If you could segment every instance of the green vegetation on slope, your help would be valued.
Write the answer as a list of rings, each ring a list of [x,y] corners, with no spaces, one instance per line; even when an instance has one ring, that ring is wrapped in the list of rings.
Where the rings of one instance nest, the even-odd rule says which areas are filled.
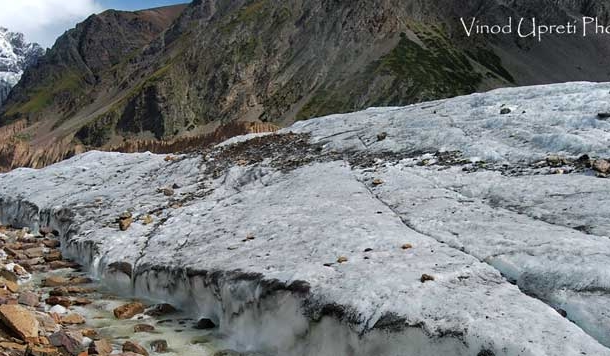
[[[7,116],[13,116],[21,114],[36,114],[41,112],[47,107],[52,105],[57,97],[78,97],[84,90],[85,83],[76,71],[68,69],[58,79],[49,79],[33,88],[27,101],[17,106],[11,107],[6,113]]]

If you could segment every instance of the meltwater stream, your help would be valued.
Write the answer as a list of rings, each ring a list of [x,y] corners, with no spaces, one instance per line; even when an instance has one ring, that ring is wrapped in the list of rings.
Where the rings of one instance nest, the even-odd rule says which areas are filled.
[[[57,307],[52,309],[51,304],[44,305],[45,312],[59,312],[60,316],[75,313],[85,317],[86,323],[75,326],[78,330],[93,330],[96,335],[96,339],[107,339],[112,345],[114,354],[122,351],[122,345],[127,341],[132,341],[140,345],[151,355],[180,356],[198,356],[239,355],[228,350],[223,338],[216,329],[204,330],[197,328],[198,321],[188,314],[181,311],[175,311],[152,316],[145,313],[137,314],[132,318],[125,320],[120,320],[115,317],[113,312],[115,308],[136,301],[128,298],[118,296],[111,288],[96,280],[91,280],[91,283],[68,286],[83,291],[70,294],[71,299],[79,298],[91,303],[84,305],[72,305],[67,308]],[[21,291],[31,291],[41,296],[41,300],[45,300],[59,288],[45,286],[44,281],[50,277],[62,277],[66,278],[87,277],[85,273],[73,268],[64,268],[59,270],[41,271],[33,271],[31,279],[21,284]],[[154,341],[165,341],[167,345],[167,350],[156,352],[152,346]],[[135,332],[135,326],[143,324],[154,327],[154,330],[146,332]],[[154,301],[136,300],[151,308],[156,305]]]

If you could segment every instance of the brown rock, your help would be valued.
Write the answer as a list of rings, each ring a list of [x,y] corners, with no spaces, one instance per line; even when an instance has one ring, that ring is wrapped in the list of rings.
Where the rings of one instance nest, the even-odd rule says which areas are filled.
[[[27,250],[24,251],[25,255],[29,258],[43,257],[44,254],[43,249],[44,248],[38,247],[34,247],[36,248],[31,248]]]
[[[427,281],[433,281],[436,279],[432,276],[427,274],[422,274],[421,278],[420,279],[421,282],[424,283]]]
[[[32,345],[30,346],[29,346],[26,352],[26,356],[60,356],[61,354],[57,348],[50,346],[42,346]]]
[[[14,271],[10,271],[3,268],[1,269],[0,270],[0,277],[8,281],[13,282],[18,282],[18,276]]]
[[[73,277],[69,280],[71,285],[85,284],[89,284],[93,282],[94,281],[90,278],[81,276],[76,276],[78,277]]]
[[[89,354],[93,355],[97,355],[104,356],[111,354],[113,350],[112,344],[106,339],[101,339],[92,342],[89,347]]]
[[[175,308],[170,304],[166,303],[161,303],[163,304],[157,304],[150,308],[145,311],[145,314],[151,316],[155,316],[157,317],[177,312],[178,310]]]
[[[32,312],[21,306],[17,305],[0,305],[0,318],[4,323],[7,326],[18,335],[23,341],[28,341],[38,337],[39,324]]]
[[[143,304],[138,302],[134,302],[132,303],[126,304],[117,308],[115,308],[113,312],[115,317],[118,319],[129,319],[136,315],[144,312],[145,308]]]
[[[68,294],[82,294],[91,293],[95,291],[97,289],[90,287],[73,286],[69,286],[65,288],[65,289]]]
[[[71,313],[61,318],[61,323],[65,325],[76,325],[83,324],[87,321],[85,319],[82,315],[75,313]]]
[[[18,276],[23,276],[28,274],[28,272],[25,268],[18,264],[15,264],[13,267],[13,272]]]
[[[610,173],[610,162],[606,160],[602,159],[598,159],[594,161],[593,160],[592,167],[594,170],[603,174],[607,174]]]
[[[162,192],[165,196],[173,196],[174,194],[174,190],[171,188],[163,188],[158,191]]]
[[[59,347],[63,347],[72,355],[77,355],[85,349],[82,344],[83,340],[83,336],[80,332],[73,330],[68,331],[66,330],[61,330],[55,333],[54,333],[49,336],[49,340],[53,346]]]
[[[50,262],[62,260],[62,256],[61,251],[57,250],[52,250],[44,256],[44,260],[47,262]]]
[[[71,306],[72,302],[69,298],[60,296],[51,296],[45,300],[45,303],[51,306],[58,305],[60,305],[67,308]]]
[[[39,298],[37,294],[30,291],[26,291],[21,293],[18,299],[19,304],[28,305],[26,306],[34,307],[38,305],[40,301]]]
[[[78,306],[83,306],[87,305],[92,304],[92,301],[86,298],[81,297],[77,297],[72,300],[72,304]]]
[[[145,324],[138,324],[134,326],[134,331],[135,333],[142,332],[151,332],[155,330],[155,327],[151,325]]]
[[[126,341],[123,345],[122,347],[122,351],[125,352],[132,352],[141,355],[148,356],[149,354],[144,347],[134,342],[130,341]]]
[[[374,180],[373,178],[372,184],[376,186],[379,185],[383,184],[384,182],[383,180],[379,178],[375,178]]]
[[[48,235],[52,235],[53,234],[53,230],[52,228],[48,226],[44,226],[39,229],[39,233],[44,236]]]
[[[348,258],[344,256],[340,256],[337,260],[337,263],[346,263],[348,260]]]
[[[150,346],[152,351],[158,353],[166,353],[168,350],[168,345],[167,341],[162,339],[157,339],[159,340],[154,340],[150,342]]]
[[[147,214],[141,218],[143,224],[146,225],[152,224],[154,220],[153,219],[151,215]]]
[[[43,240],[42,241],[43,245],[48,248],[57,248],[60,246],[60,242],[59,240],[51,239],[45,239]]]
[[[58,324],[53,317],[48,314],[40,312],[35,312],[35,316],[39,323],[39,328],[49,333],[53,333],[59,331],[60,326]]]
[[[411,244],[407,243],[405,244],[404,244],[400,247],[404,250],[407,250],[413,248],[413,246]]]
[[[6,351],[7,350],[25,351],[27,347],[27,345],[14,342],[4,341],[0,341],[0,350]]]
[[[98,339],[99,337],[99,336],[98,332],[94,329],[90,329],[86,328],[88,329],[81,329],[81,331],[82,335],[91,339]]]
[[[129,228],[133,222],[133,218],[128,218],[119,220],[119,228],[121,231],[125,231],[129,229]]]
[[[49,276],[44,280],[43,285],[45,287],[55,287],[64,286],[70,284],[70,280],[66,278],[59,276]]]
[[[65,261],[61,260],[63,261],[53,261],[49,263],[49,267],[52,269],[75,268],[81,267],[78,263],[70,261]]]
[[[7,280],[0,280],[0,285],[4,286],[9,292],[13,293],[17,293],[19,290],[19,286],[16,282]]]

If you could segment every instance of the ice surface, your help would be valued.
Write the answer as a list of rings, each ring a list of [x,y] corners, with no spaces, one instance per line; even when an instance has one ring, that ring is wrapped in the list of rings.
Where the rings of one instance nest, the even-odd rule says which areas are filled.
[[[311,133],[311,144],[322,144],[321,159],[289,169],[280,169],[268,160],[247,165],[236,164],[216,177],[207,170],[215,161],[191,154],[168,162],[161,155],[90,152],[41,170],[19,169],[0,176],[0,223],[37,227],[50,225],[62,234],[64,252],[91,266],[92,273],[115,285],[116,290],[175,303],[198,317],[212,318],[232,341],[235,349],[286,355],[486,355],[566,355],[610,355],[610,325],[608,305],[610,243],[608,239],[610,183],[585,171],[553,176],[527,167],[552,153],[574,156],[610,157],[610,123],[596,119],[597,112],[609,111],[610,84],[570,83],[558,85],[507,89],[401,108],[374,108],[357,113],[338,115],[298,123],[283,132]],[[473,161],[528,168],[520,175],[504,174],[494,169],[464,170],[468,162],[453,165],[432,164],[438,150],[458,150]],[[128,209],[136,219],[128,231],[119,231],[116,218]],[[131,277],[113,266],[120,261],[134,267]],[[348,158],[371,155],[374,163],[360,164]],[[174,196],[166,196],[158,189],[178,184]],[[154,223],[145,226],[141,218],[150,213]],[[511,108],[511,114],[500,115],[501,105]],[[423,274],[434,276],[434,281],[420,282]],[[248,137],[231,140],[246,145]],[[348,258],[346,263],[336,263],[340,256]],[[567,312],[565,319],[554,308]]]

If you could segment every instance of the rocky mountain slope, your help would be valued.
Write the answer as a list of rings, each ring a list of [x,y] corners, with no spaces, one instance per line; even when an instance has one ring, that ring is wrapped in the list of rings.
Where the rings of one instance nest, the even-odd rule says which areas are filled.
[[[41,170],[19,169],[0,175],[0,223],[58,231],[64,254],[90,266],[92,273],[120,291],[171,303],[198,317],[211,319],[234,350],[272,355],[402,355],[535,356],[610,355],[609,282],[606,263],[610,257],[608,238],[610,195],[607,178],[610,173],[610,124],[600,112],[607,109],[610,84],[571,83],[556,85],[505,89],[405,107],[380,108],[300,122],[275,134],[243,136],[202,152],[176,156],[90,152]]]
[[[44,49],[35,43],[27,43],[24,38],[24,34],[11,32],[8,29],[0,27],[0,106],[1,108],[10,91],[18,82],[22,75],[24,70],[30,66],[36,63],[39,58],[44,54]]]
[[[5,131],[20,131],[21,141],[0,150],[0,158],[11,165],[42,166],[84,149],[121,147],[125,142],[161,141],[163,145],[176,144],[184,137],[204,141],[206,135],[233,121],[265,122],[281,126],[299,120],[332,113],[352,111],[374,105],[402,105],[426,100],[449,97],[497,87],[575,80],[607,81],[610,50],[603,36],[577,37],[549,36],[542,42],[510,36],[467,37],[458,18],[477,16],[481,21],[504,23],[508,17],[535,16],[547,23],[564,23],[584,14],[598,16],[603,21],[609,17],[607,0],[479,1],[432,1],[398,0],[343,2],[324,0],[309,1],[251,0],[198,0],[185,7],[174,7],[133,13],[111,12],[89,18],[60,39],[40,66],[27,72],[0,116],[0,124],[11,127]],[[12,125],[21,125],[26,128],[17,130]],[[27,125],[18,124],[27,118]]]

